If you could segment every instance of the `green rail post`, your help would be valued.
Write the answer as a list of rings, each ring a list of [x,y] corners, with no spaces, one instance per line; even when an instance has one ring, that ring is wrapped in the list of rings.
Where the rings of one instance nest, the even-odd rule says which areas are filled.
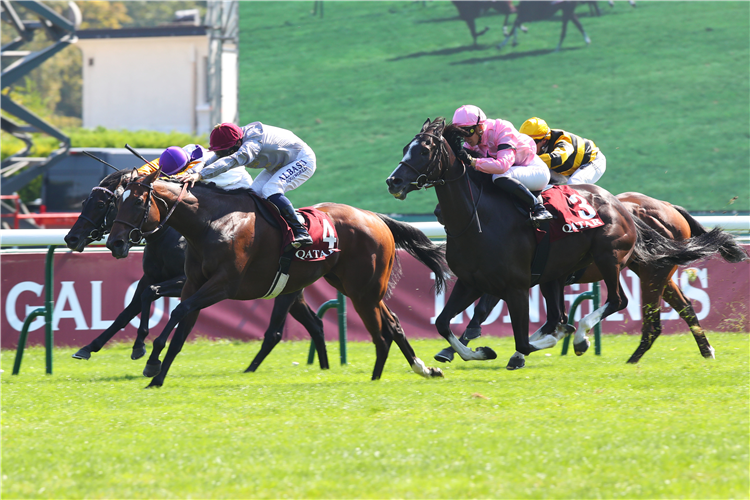
[[[347,364],[347,351],[346,312],[346,301],[344,295],[338,291],[337,298],[330,300],[321,305],[316,314],[320,319],[328,309],[337,308],[338,312],[339,340],[340,348],[340,361],[342,365]],[[309,351],[307,365],[313,364],[316,350],[313,342],[311,342]]]
[[[593,303],[593,310],[599,309],[600,303],[600,285],[598,281],[593,284],[592,290],[580,294],[574,301],[569,312],[568,321],[570,325],[574,325],[575,320],[574,319],[577,309],[582,302],[587,299],[592,299]],[[601,324],[597,323],[594,327],[595,347],[595,355],[601,355]],[[564,339],[562,348],[561,355],[566,355],[568,350],[571,335],[567,335]]]
[[[31,323],[36,317],[44,315],[45,319],[45,348],[46,374],[53,374],[53,353],[54,341],[52,325],[53,324],[54,296],[54,252],[57,245],[50,245],[47,252],[45,270],[45,306],[38,308],[31,312],[24,322],[19,338],[13,371],[13,375],[17,375],[20,371],[21,363]]]

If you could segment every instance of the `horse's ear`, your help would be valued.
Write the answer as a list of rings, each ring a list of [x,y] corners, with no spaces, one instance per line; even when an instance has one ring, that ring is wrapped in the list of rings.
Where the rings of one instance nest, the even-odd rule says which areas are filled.
[[[421,132],[425,132],[430,125],[431,124],[431,120],[428,118],[427,118],[422,127]]]
[[[144,178],[144,182],[148,184],[152,184],[156,179],[158,179],[159,175],[161,172],[161,168],[160,166],[157,170],[149,174]]]
[[[433,123],[435,127],[435,131],[441,134],[442,134],[446,124],[444,118],[441,117],[436,119]]]

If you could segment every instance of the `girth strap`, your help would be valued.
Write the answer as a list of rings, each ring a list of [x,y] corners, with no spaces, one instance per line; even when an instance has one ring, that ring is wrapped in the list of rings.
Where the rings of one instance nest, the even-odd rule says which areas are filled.
[[[546,232],[542,239],[537,245],[535,251],[531,267],[531,283],[530,288],[538,284],[540,280],[547,263],[551,247],[549,226],[550,222],[549,220],[539,221],[541,231],[542,230]]]

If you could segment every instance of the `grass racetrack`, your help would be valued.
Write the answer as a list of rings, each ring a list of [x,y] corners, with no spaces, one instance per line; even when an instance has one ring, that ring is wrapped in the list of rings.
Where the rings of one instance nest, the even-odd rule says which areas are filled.
[[[412,373],[394,345],[382,381],[369,381],[375,350],[369,343],[349,343],[349,366],[338,366],[336,344],[329,343],[332,369],[325,372],[306,364],[308,342],[282,342],[255,374],[242,374],[260,344],[198,341],[185,345],[162,389],[144,390],[147,380],[140,375],[144,362],[129,360],[130,345],[119,344],[95,354],[89,362],[72,360],[73,349],[56,349],[53,376],[44,375],[44,350],[38,347],[27,350],[19,377],[11,375],[14,352],[2,352],[2,498],[747,498],[749,489],[748,334],[714,333],[708,335],[716,350],[717,360],[702,359],[690,335],[663,335],[638,366],[624,363],[637,345],[637,336],[604,335],[602,356],[559,356],[559,350],[532,354],[524,370],[509,372],[503,368],[513,350],[511,338],[484,338],[474,342],[497,349],[498,361],[465,363],[459,360],[443,368],[447,378],[427,381]],[[417,340],[412,345],[427,365],[436,365],[431,356],[444,345],[443,340]]]
[[[588,47],[577,29],[570,23],[561,52],[554,52],[560,37],[561,16],[528,24],[529,32],[519,34],[519,45],[498,50],[504,16],[486,16],[476,20],[477,29],[491,28],[474,47],[468,28],[451,2],[325,2],[325,17],[309,15],[313,2],[240,2],[239,119],[242,125],[256,120],[292,130],[315,150],[318,168],[314,176],[288,196],[299,207],[330,200],[384,213],[432,214],[437,199],[432,191],[413,193],[405,203],[388,195],[385,180],[401,160],[403,147],[410,142],[426,118],[451,117],[455,109],[464,104],[478,104],[490,117],[508,119],[518,128],[528,118],[539,115],[553,128],[561,128],[594,141],[607,158],[607,170],[597,184],[613,193],[636,191],[697,211],[750,211],[750,180],[748,173],[750,142],[750,2],[639,1],[636,8],[621,0],[612,7],[599,1],[602,17],[592,17],[584,5],[576,11],[592,42]]]

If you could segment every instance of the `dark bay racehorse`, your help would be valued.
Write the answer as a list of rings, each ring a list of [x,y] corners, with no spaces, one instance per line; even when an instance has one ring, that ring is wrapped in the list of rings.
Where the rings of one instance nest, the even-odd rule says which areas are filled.
[[[244,193],[231,193],[207,186],[197,185],[187,192],[181,184],[157,179],[157,172],[127,184],[121,199],[118,215],[106,244],[116,258],[125,258],[132,243],[129,236],[133,230],[148,231],[166,223],[185,237],[187,244],[185,269],[186,277],[180,304],[174,310],[163,332],[154,340],[152,351],[144,371],[145,376],[154,377],[149,386],[161,386],[174,358],[178,354],[202,309],[225,299],[248,300],[263,297],[269,290],[278,270],[281,242],[281,233],[257,213],[254,199]],[[434,272],[438,289],[442,288],[447,271],[442,248],[435,245],[420,231],[408,224],[399,222],[382,215],[340,204],[324,203],[315,207],[331,216],[337,234],[339,251],[322,261],[312,262],[292,261],[284,293],[293,293],[322,278],[350,299],[376,345],[376,359],[372,379],[380,379],[392,340],[396,342],[413,370],[424,377],[443,376],[439,369],[426,367],[411,348],[397,318],[383,302],[389,285],[397,247],[403,248]],[[174,326],[176,331],[163,362],[158,359]]]
[[[142,260],[143,274],[131,301],[106,330],[90,343],[79,350],[72,357],[78,359],[89,359],[92,352],[97,352],[140,312],[141,319],[130,359],[137,360],[146,354],[145,340],[149,332],[148,322],[151,304],[161,297],[180,297],[186,277],[184,272],[186,241],[175,229],[165,225],[160,231],[145,237],[146,243]],[[117,171],[105,177],[84,202],[81,214],[65,238],[68,248],[79,253],[91,243],[99,240],[108,234],[117,215],[116,200],[132,177],[132,171]],[[253,371],[257,368],[273,347],[280,341],[287,311],[306,328],[315,343],[321,369],[329,368],[322,321],[305,301],[303,294],[299,292],[275,299],[270,324],[265,333],[263,346],[253,362]]]
[[[660,259],[666,266],[690,261],[680,245],[673,244],[630,215],[626,207],[611,194],[595,185],[577,185],[580,210],[596,210],[604,225],[577,233],[552,243],[547,263],[539,280],[540,288],[546,300],[548,316],[540,339],[530,342],[528,333],[529,323],[528,289],[531,285],[531,264],[537,240],[526,216],[516,209],[513,201],[480,176],[457,160],[451,144],[456,134],[465,135],[460,128],[451,125],[447,129],[443,118],[431,122],[428,118],[420,133],[404,148],[404,157],[387,181],[389,192],[398,199],[405,199],[409,192],[428,186],[434,186],[442,211],[447,237],[446,258],[457,280],[443,310],[436,320],[436,328],[464,360],[493,358],[494,352],[485,347],[473,351],[460,343],[450,330],[450,320],[485,293],[505,300],[511,319],[517,352],[524,355],[552,345],[557,341],[551,334],[559,327],[563,313],[561,303],[563,287],[568,276],[592,263],[596,264],[607,287],[607,298],[604,305],[582,319],[574,344],[576,354],[583,354],[589,345],[585,335],[597,322],[628,305],[619,283],[619,271],[631,260],[646,263]],[[511,358],[508,368],[513,369],[523,366],[521,360]]]
[[[664,266],[653,263],[641,264],[629,261],[628,266],[640,279],[642,307],[642,335],[639,345],[627,362],[636,364],[651,347],[662,332],[660,317],[662,298],[672,307],[687,324],[703,357],[709,359],[714,358],[714,350],[699,322],[691,302],[672,278],[678,266]],[[663,236],[673,240],[682,241],[692,238],[700,238],[693,243],[706,255],[717,253],[727,262],[736,263],[747,260],[748,256],[732,235],[717,228],[708,231],[683,208],[636,192],[627,192],[615,196],[628,208],[632,216],[636,217]],[[498,298],[484,294],[474,309],[474,314],[462,337],[467,340],[481,336],[481,326],[498,302]],[[587,283],[601,281],[601,274],[593,264],[587,268],[574,283]],[[453,350],[448,347],[434,357],[439,361],[451,361]],[[562,323],[567,323],[567,316],[563,314]],[[529,338],[539,338],[540,331]]]
[[[575,13],[575,9],[578,4],[584,2],[570,1],[555,2],[545,1],[520,1],[516,8],[516,17],[513,25],[510,31],[505,38],[497,47],[502,49],[512,37],[513,39],[512,46],[517,46],[517,33],[523,24],[538,20],[551,19],[559,10],[562,14],[562,28],[559,43],[556,49],[558,51],[561,49],[563,41],[566,35],[567,25],[571,20],[583,35],[585,43],[590,45],[591,41],[577,17]]]

